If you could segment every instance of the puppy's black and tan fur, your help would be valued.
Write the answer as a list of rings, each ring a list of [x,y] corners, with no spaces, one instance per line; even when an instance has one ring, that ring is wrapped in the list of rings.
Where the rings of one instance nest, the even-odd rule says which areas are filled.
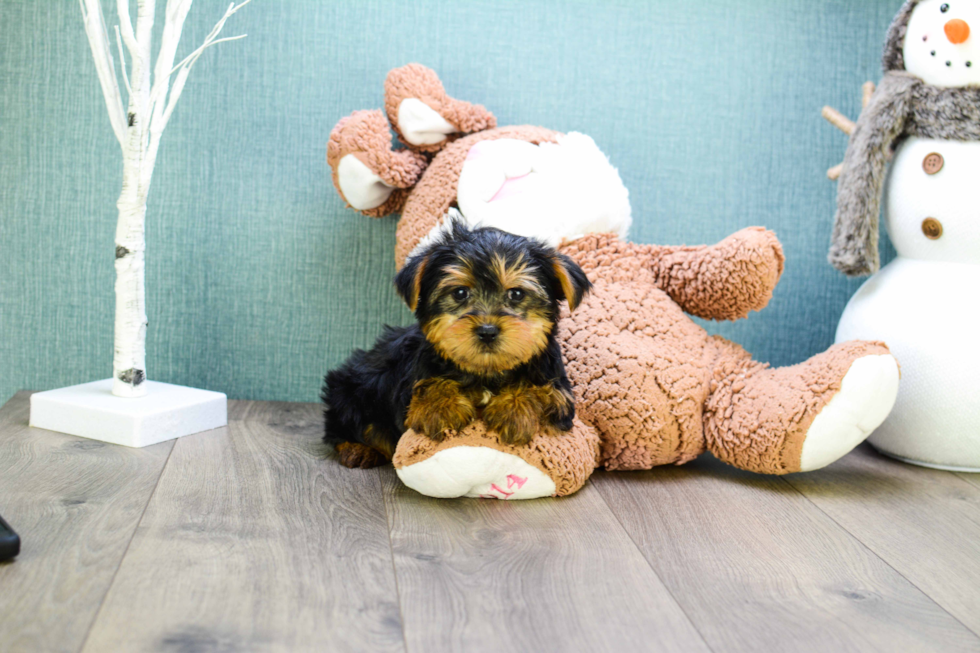
[[[408,261],[394,280],[399,293],[416,315],[418,324],[402,328],[387,327],[371,351],[357,350],[345,364],[328,374],[321,397],[326,405],[326,443],[335,445],[342,463],[349,467],[372,467],[390,460],[401,434],[409,428],[438,441],[447,430],[459,430],[479,418],[506,443],[527,444],[538,430],[569,431],[574,417],[573,394],[563,366],[561,350],[554,333],[561,299],[575,309],[591,286],[584,273],[571,259],[536,241],[489,228],[469,229],[457,221],[442,238]]]

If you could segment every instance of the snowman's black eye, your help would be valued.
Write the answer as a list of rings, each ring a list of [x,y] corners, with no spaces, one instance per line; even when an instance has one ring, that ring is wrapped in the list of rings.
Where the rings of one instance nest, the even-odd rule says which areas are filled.
[[[946,63],[947,67],[951,67],[952,65],[951,61],[947,61]]]
[[[967,61],[966,63],[966,67],[972,67],[972,63],[971,61]]]
[[[936,51],[932,51],[930,52],[931,56],[936,56]]]
[[[945,2],[940,8],[941,12],[944,13],[948,12],[949,8],[949,4],[945,4]]]

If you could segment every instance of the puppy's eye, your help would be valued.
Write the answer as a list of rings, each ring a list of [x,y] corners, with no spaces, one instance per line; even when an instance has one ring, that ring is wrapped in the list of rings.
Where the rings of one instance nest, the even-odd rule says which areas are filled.
[[[452,291],[451,295],[453,299],[459,302],[463,302],[467,300],[470,296],[470,292],[467,288],[459,287]]]
[[[521,289],[517,288],[509,289],[507,295],[509,301],[516,303],[522,301],[525,296],[525,291]]]
[[[940,8],[941,12],[944,13],[948,12],[949,8],[949,4],[945,4],[945,2]]]

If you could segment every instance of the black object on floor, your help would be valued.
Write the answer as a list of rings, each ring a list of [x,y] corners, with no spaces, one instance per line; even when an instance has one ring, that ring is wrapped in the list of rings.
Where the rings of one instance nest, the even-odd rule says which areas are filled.
[[[19,537],[5,521],[0,515],[0,561],[4,561],[15,557],[20,552],[20,541]]]

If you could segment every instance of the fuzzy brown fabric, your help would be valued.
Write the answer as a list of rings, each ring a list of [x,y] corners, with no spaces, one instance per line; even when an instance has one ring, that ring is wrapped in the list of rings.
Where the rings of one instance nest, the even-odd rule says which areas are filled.
[[[463,134],[481,131],[496,127],[496,119],[485,107],[454,99],[447,95],[441,82],[435,72],[428,68],[419,64],[409,64],[389,72],[385,82],[385,107],[390,123],[401,141],[409,148],[420,152],[435,153]],[[398,125],[398,112],[402,101],[410,98],[419,99],[439,114],[457,129],[457,133],[448,135],[446,140],[434,144],[417,146],[407,142]]]
[[[394,468],[399,469],[424,460],[441,451],[458,446],[488,447],[517,456],[529,464],[539,469],[552,479],[556,486],[555,496],[566,496],[575,492],[582,487],[596,467],[599,456],[599,438],[593,429],[576,420],[571,431],[559,434],[539,434],[526,446],[504,444],[496,433],[489,432],[481,422],[475,422],[455,435],[451,435],[441,442],[437,442],[410,430],[402,436],[393,459]]]
[[[397,268],[401,268],[408,256],[420,241],[434,228],[455,203],[459,176],[470,149],[479,141],[510,138],[538,144],[545,142],[556,142],[559,133],[535,126],[512,126],[492,129],[462,138],[448,145],[434,158],[426,172],[405,203],[397,229],[395,256]]]
[[[741,468],[762,473],[781,474],[799,471],[803,438],[814,416],[836,394],[851,362],[864,355],[888,352],[880,343],[852,342],[819,355],[798,366],[770,370],[732,342],[710,335],[688,317],[669,292],[677,283],[663,271],[680,257],[688,258],[684,268],[705,270],[699,282],[701,311],[734,320],[766,305],[783,268],[783,252],[772,232],[750,227],[711,247],[665,247],[625,243],[613,235],[588,235],[561,249],[579,264],[595,284],[592,292],[574,313],[563,312],[559,327],[579,417],[596,428],[602,441],[601,464],[611,470],[645,469],[664,464],[684,464],[709,449],[719,458]],[[705,308],[710,296],[722,297],[721,309]]]
[[[504,445],[478,422],[438,444],[411,432],[402,438],[395,455],[396,468],[417,462],[444,448],[472,443],[513,453],[544,469],[564,490],[580,487],[596,459],[589,454],[541,453],[544,445],[577,448],[575,433],[599,449],[598,463],[612,470],[645,469],[664,464],[684,464],[707,450],[733,465],[756,472],[779,474],[799,471],[803,439],[816,414],[835,396],[852,362],[862,356],[888,353],[882,343],[854,342],[834,348],[794,367],[775,369],[753,360],[741,347],[722,338],[709,336],[688,314],[716,320],[738,320],[766,306],[785,266],[782,249],[774,234],[758,226],[742,230],[713,246],[666,246],[630,244],[611,234],[588,234],[560,248],[583,268],[595,287],[574,313],[564,306],[558,328],[580,419],[586,426],[557,437],[538,434],[529,449]],[[422,239],[431,233],[455,203],[459,176],[471,146],[483,140],[509,138],[534,143],[557,142],[561,134],[538,126],[491,128],[448,143],[434,157],[405,202],[397,231],[395,256],[399,268]],[[883,152],[877,140],[866,149]],[[888,113],[884,105],[874,111]]]
[[[741,468],[769,474],[784,474],[799,471],[800,459],[806,434],[818,413],[840,391],[841,381],[854,361],[864,356],[890,353],[884,343],[850,342],[839,344],[801,364],[783,368],[772,368],[753,360],[742,348],[716,336],[714,342],[719,354],[711,379],[704,419],[708,449],[720,460]]]
[[[658,286],[667,293],[686,313],[710,320],[735,320],[747,317],[750,312],[762,310],[768,303],[784,269],[785,258],[780,244],[773,233],[760,227],[750,227],[734,234],[715,246],[682,247],[640,246],[639,251],[643,253],[637,257],[639,264],[653,272]]]
[[[425,157],[408,150],[392,151],[392,140],[387,121],[381,111],[357,111],[338,122],[331,132],[327,149],[327,160],[332,172],[332,179],[339,194],[344,197],[339,183],[337,169],[342,158],[352,153],[387,184],[396,188],[382,206],[360,212],[371,217],[383,217],[395,212],[400,211],[408,195],[407,190],[415,185],[428,163]]]
[[[909,136],[966,141],[980,141],[980,87],[941,88],[929,85],[905,71],[903,49],[908,23],[919,0],[910,0],[905,3],[889,29],[883,59],[885,75],[868,105],[863,111],[851,136],[838,185],[837,210],[828,260],[835,267],[849,276],[862,276],[876,272],[881,264],[878,249],[880,208],[888,157],[902,139]]]

